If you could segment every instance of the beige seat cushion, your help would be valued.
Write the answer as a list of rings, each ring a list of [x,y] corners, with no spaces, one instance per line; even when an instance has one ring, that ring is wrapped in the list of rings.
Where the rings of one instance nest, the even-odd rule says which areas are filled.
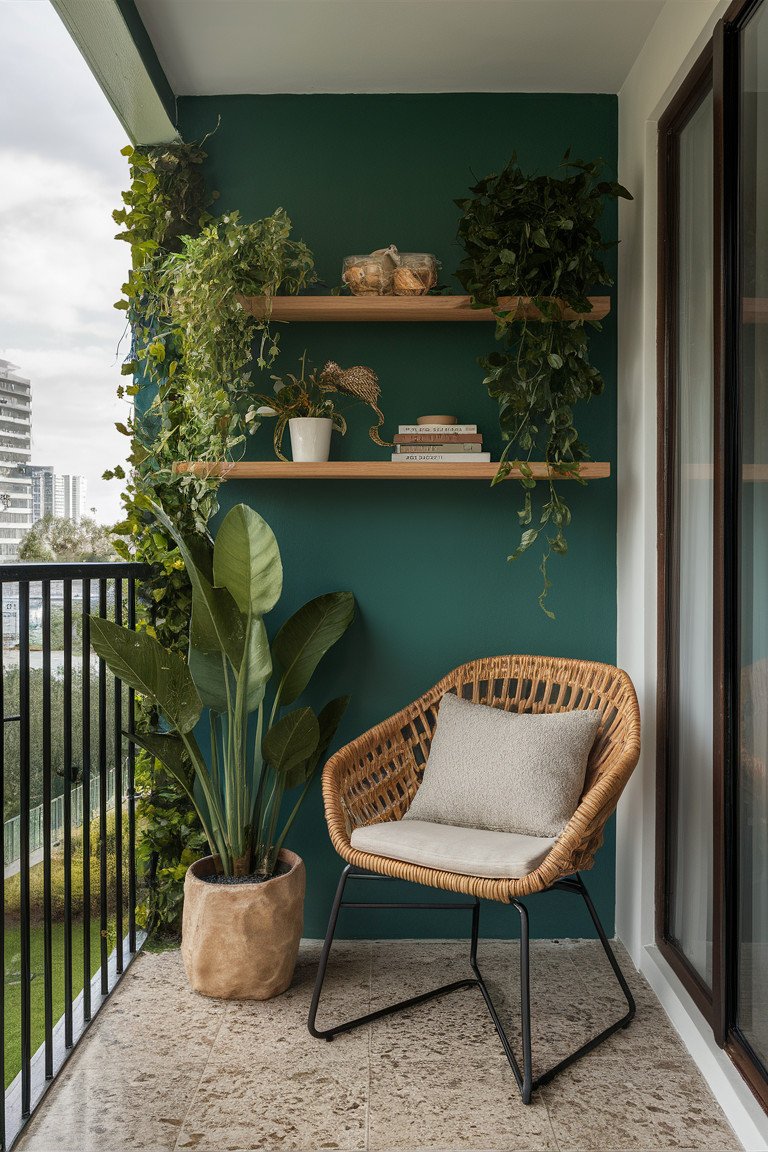
[[[496,878],[519,878],[531,872],[541,863],[555,843],[555,838],[541,837],[460,827],[411,819],[379,823],[368,827],[357,828],[352,832],[351,843],[355,849],[388,858],[469,876]]]

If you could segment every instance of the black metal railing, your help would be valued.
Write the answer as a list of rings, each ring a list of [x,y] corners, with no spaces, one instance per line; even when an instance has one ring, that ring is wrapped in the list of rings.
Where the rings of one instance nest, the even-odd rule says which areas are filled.
[[[0,719],[0,801],[4,824],[4,878],[0,924],[0,948],[4,961],[4,994],[0,1001],[3,1030],[0,1064],[6,1109],[0,1111],[0,1149],[9,1149],[32,1111],[137,949],[137,897],[134,750],[122,733],[134,722],[134,693],[112,677],[90,647],[90,613],[136,627],[137,584],[147,569],[134,563],[0,565]]]

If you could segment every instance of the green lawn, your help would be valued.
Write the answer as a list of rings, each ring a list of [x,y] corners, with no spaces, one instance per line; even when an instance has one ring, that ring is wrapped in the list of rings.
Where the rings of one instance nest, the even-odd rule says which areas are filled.
[[[20,1071],[21,1012],[20,966],[20,876],[16,874],[4,881],[6,919],[5,925],[4,975],[5,997],[5,1075],[6,1087]],[[44,1041],[45,980],[44,971],[44,929],[41,917],[44,897],[44,870],[42,862],[30,868],[29,881],[30,897],[33,919],[30,932],[31,972],[31,1050],[33,1054]],[[52,1002],[54,1027],[64,1013],[64,851],[57,847],[52,854],[51,866],[52,942]],[[75,1000],[83,989],[83,878],[82,829],[75,829],[72,836],[71,879],[71,899],[74,912],[72,934],[72,995]],[[90,955],[90,976],[96,975],[100,964],[100,923],[98,913],[98,897],[101,881],[99,854],[99,820],[94,819],[90,827]],[[108,951],[112,952],[115,945],[115,896],[114,811],[108,817],[107,891],[108,895]],[[129,884],[127,861],[127,827],[124,821],[123,888],[123,932],[128,928],[127,896]]]
[[[20,966],[20,932],[18,924],[6,924],[5,937],[5,1087],[9,1084],[21,1069],[21,1024],[20,1011],[21,1001],[18,977]],[[30,934],[32,979],[31,984],[31,1049],[33,1054],[44,1041],[44,931],[42,923],[32,925]],[[64,1013],[64,924],[56,921],[52,926],[53,1020],[54,1026]],[[73,969],[73,1001],[83,988],[83,928],[80,922],[73,924],[72,943]],[[98,971],[100,960],[100,925],[98,920],[92,920],[90,926],[91,976]]]

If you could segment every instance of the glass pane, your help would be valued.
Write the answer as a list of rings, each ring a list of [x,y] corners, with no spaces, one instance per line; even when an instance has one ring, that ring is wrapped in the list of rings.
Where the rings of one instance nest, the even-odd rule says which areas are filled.
[[[742,32],[742,72],[741,81],[742,273],[743,321],[742,327],[743,465],[741,528],[741,636],[740,752],[737,781],[738,843],[739,938],[737,1024],[763,1062],[768,1065],[768,322],[768,61],[768,7],[762,6]]]
[[[712,771],[713,467],[713,108],[710,92],[692,115],[679,135],[678,335],[676,406],[677,457],[676,484],[677,581],[670,594],[679,598],[675,615],[679,622],[677,699],[672,713],[677,745],[673,750],[672,811],[670,815],[669,934],[708,986],[712,977]]]

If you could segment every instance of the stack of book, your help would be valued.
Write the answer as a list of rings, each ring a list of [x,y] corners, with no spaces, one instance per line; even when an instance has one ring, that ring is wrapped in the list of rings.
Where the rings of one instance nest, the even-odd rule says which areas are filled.
[[[476,424],[423,424],[409,425],[400,425],[394,439],[395,449],[392,455],[392,461],[445,463],[476,462],[490,462],[490,453],[482,451],[482,434],[478,433]]]

